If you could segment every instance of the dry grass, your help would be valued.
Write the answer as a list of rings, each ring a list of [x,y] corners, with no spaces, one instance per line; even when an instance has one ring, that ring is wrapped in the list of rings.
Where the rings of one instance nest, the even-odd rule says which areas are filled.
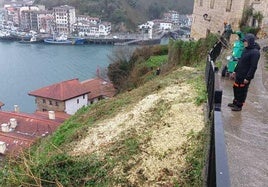
[[[182,76],[180,81],[175,78],[169,79],[165,87],[161,88],[153,93],[146,96],[135,104],[124,108],[122,112],[118,113],[115,117],[101,121],[92,128],[88,128],[88,135],[83,139],[74,143],[74,149],[69,153],[74,156],[87,155],[93,153],[103,156],[112,149],[117,150],[120,154],[120,148],[114,148],[121,142],[130,137],[136,138],[139,143],[139,152],[133,156],[126,163],[122,162],[117,164],[112,173],[113,176],[127,175],[128,184],[136,186],[154,186],[171,184],[180,177],[181,172],[185,166],[185,159],[186,155],[182,147],[188,140],[189,133],[193,132],[198,133],[205,127],[204,118],[203,106],[198,106],[194,103],[197,95],[192,85],[183,80],[187,78]],[[185,74],[195,74],[195,69],[184,67],[175,73],[188,72]]]

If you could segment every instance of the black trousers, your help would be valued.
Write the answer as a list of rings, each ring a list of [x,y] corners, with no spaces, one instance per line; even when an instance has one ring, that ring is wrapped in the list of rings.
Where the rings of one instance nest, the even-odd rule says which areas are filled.
[[[233,86],[234,97],[233,104],[237,105],[238,107],[242,107],[245,102],[247,96],[249,85],[251,83],[246,84],[237,82],[236,80]]]

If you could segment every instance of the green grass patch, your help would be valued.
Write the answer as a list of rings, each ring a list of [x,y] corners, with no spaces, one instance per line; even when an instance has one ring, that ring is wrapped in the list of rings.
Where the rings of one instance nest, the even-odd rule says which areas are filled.
[[[167,62],[168,58],[168,55],[161,55],[159,56],[151,56],[145,63],[147,67],[152,68],[158,67]]]

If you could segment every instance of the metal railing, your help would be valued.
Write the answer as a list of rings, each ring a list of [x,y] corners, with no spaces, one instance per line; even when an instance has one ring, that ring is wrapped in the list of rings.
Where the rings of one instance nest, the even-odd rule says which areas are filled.
[[[211,132],[210,145],[208,165],[207,178],[207,186],[226,187],[230,187],[230,180],[228,164],[224,133],[221,110],[222,94],[222,90],[219,90],[216,80],[216,74],[218,70],[215,66],[214,62],[219,55],[222,47],[222,42],[219,40],[214,46],[209,53],[207,58],[206,73],[205,72],[206,78],[206,83],[208,95],[208,117],[211,122]]]

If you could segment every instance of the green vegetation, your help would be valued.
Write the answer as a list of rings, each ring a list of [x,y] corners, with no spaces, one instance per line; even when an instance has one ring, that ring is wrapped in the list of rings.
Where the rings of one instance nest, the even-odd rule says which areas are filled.
[[[124,61],[127,65],[131,64],[131,68],[127,68],[129,75],[128,79],[134,84],[139,85],[136,89],[126,92],[131,87],[126,87],[121,94],[112,99],[102,101],[89,107],[85,107],[80,110],[60,127],[53,135],[41,140],[33,147],[15,158],[7,158],[6,164],[0,173],[0,186],[137,186],[150,186],[157,183],[167,186],[203,186],[203,174],[207,152],[209,132],[210,126],[202,121],[204,113],[202,105],[206,100],[206,95],[204,79],[204,58],[207,53],[204,49],[208,49],[213,45],[213,35],[205,40],[194,42],[173,41],[169,45],[168,55],[166,53],[167,46],[146,47],[135,51],[129,61]],[[92,143],[90,138],[95,135],[104,142],[98,146],[96,142]],[[132,77],[138,72],[142,72],[142,68],[148,68],[148,72],[141,75],[140,79]],[[163,73],[159,76],[154,75],[155,68],[161,66]],[[79,144],[83,139],[89,146],[84,148]],[[192,55],[196,57],[188,57],[184,54]],[[151,103],[150,109],[145,108]],[[160,169],[153,168],[156,164]],[[143,51],[149,51],[150,56]],[[169,145],[177,138],[173,145]],[[107,141],[110,135],[112,140]],[[166,141],[163,147],[159,146]],[[154,172],[150,173],[151,166]],[[147,165],[152,162],[153,166]]]
[[[245,9],[243,13],[242,18],[239,25],[240,29],[243,33],[252,33],[256,35],[261,30],[260,26],[263,19],[263,16],[261,12],[255,12],[254,14],[253,7],[249,7]],[[250,20],[252,20],[252,23],[250,23]]]
[[[166,55],[163,55],[159,56],[153,56],[148,59],[145,63],[146,66],[150,68],[155,68],[160,66],[167,62],[168,58],[168,56]]]

